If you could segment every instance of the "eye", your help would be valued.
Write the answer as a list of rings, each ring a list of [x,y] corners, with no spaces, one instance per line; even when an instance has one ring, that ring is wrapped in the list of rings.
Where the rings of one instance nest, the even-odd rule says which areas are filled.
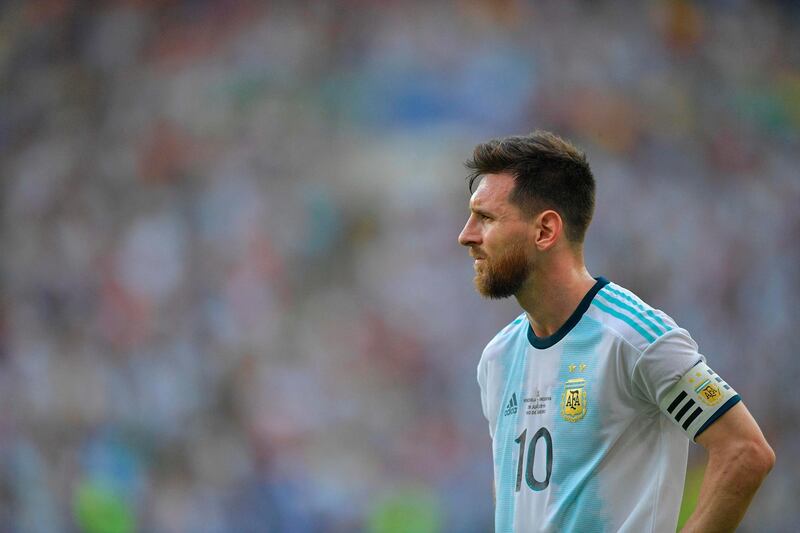
[[[481,222],[489,221],[493,220],[493,217],[485,213],[476,211],[473,211],[471,214]]]

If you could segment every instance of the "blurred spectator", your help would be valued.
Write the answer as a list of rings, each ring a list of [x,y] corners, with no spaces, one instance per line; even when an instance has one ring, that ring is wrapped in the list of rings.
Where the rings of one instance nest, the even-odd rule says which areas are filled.
[[[790,459],[800,447],[796,320],[800,290],[800,176],[800,34],[792,2],[524,2],[519,0],[444,2],[275,2],[117,1],[101,3],[13,1],[0,6],[0,146],[3,255],[0,316],[0,517],[0,531],[209,532],[491,531],[491,446],[480,409],[474,371],[483,345],[514,313],[515,305],[481,302],[471,288],[471,264],[455,239],[466,217],[467,193],[461,165],[475,142],[497,135],[552,128],[587,148],[598,182],[597,216],[587,241],[591,270],[629,287],[689,328],[714,366],[740,391],[777,451],[778,463],[741,527],[746,531],[789,531],[800,521],[791,496],[800,492],[800,468]]]

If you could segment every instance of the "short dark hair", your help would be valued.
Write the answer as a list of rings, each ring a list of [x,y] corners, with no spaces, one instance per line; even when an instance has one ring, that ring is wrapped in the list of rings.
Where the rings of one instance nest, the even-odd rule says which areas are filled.
[[[515,136],[493,139],[476,146],[471,157],[464,165],[471,171],[467,178],[470,192],[479,177],[486,174],[509,173],[515,177],[515,185],[509,200],[520,208],[525,213],[532,216],[546,209],[552,209],[559,213],[565,223],[565,233],[569,241],[579,243],[583,241],[594,212],[595,198],[595,181],[584,153],[569,142],[550,132],[538,130],[526,136]]]

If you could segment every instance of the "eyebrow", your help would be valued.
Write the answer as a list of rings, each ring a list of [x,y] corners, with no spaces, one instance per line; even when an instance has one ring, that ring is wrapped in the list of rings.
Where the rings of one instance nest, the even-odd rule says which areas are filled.
[[[487,216],[488,217],[492,217],[497,216],[493,213],[480,208],[470,207],[470,210],[475,213],[479,215]]]

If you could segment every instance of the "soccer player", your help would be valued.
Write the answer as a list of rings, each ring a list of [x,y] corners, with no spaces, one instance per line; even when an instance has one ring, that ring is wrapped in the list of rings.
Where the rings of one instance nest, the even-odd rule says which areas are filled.
[[[732,531],[741,520],[753,496],[774,463],[774,453],[735,390],[710,368],[691,336],[663,312],[648,305],[630,291],[602,277],[592,278],[584,264],[582,244],[594,210],[595,181],[584,154],[557,135],[539,131],[529,135],[497,139],[478,145],[469,161],[470,215],[458,239],[474,259],[475,286],[487,298],[516,297],[524,312],[495,336],[484,350],[477,369],[483,412],[488,421],[493,447],[496,533],[546,531],[569,532],[617,531],[662,532],[675,531],[683,489],[689,439],[708,450],[708,461],[695,512],[685,525],[685,531]]]

